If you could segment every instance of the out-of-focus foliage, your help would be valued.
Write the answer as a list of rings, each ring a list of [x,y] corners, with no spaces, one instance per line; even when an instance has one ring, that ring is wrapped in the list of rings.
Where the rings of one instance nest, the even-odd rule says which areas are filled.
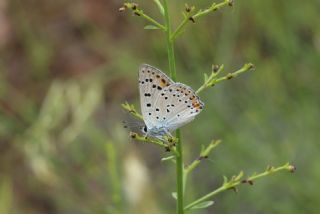
[[[84,0],[72,1],[65,0],[47,1],[0,0],[0,207],[0,213],[173,213],[174,203],[171,193],[174,189],[174,166],[159,161],[166,153],[151,146],[131,142],[121,124],[125,114],[119,105],[126,101],[138,104],[137,71],[139,64],[146,62],[166,71],[167,59],[164,38],[158,30],[142,30],[146,23],[139,17],[118,13],[121,1]],[[206,108],[194,122],[183,128],[183,133],[186,161],[195,159],[201,144],[209,143],[212,138],[221,138],[223,142],[210,158],[199,167],[190,182],[188,193],[189,200],[198,197],[222,183],[222,175],[230,176],[242,170],[249,173],[262,170],[268,165],[280,165],[289,161],[297,166],[296,174],[279,174],[259,181],[252,186],[242,186],[239,193],[227,192],[215,198],[215,204],[206,210],[192,211],[198,213],[317,213],[320,200],[320,158],[319,154],[320,124],[320,35],[319,16],[320,6],[319,1],[273,0],[266,1],[238,0],[232,9],[225,9],[189,25],[176,45],[178,79],[196,88],[201,84],[203,72],[209,72],[212,64],[225,64],[225,70],[234,71],[247,62],[255,63],[256,71],[218,85],[200,94]],[[170,1],[173,23],[179,23],[185,1]],[[154,1],[140,1],[139,6],[156,19],[161,17]],[[212,4],[207,0],[186,2],[199,8]]]

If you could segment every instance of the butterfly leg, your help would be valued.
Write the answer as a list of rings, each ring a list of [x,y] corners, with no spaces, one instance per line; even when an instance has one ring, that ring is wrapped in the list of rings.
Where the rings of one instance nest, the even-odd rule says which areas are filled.
[[[164,134],[162,137],[162,139],[165,141],[171,141],[169,140],[174,138],[172,134],[166,129],[164,129],[165,136]]]

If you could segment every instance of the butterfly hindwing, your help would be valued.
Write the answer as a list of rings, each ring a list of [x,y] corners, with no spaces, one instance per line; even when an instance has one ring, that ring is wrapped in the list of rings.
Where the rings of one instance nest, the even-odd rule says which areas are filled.
[[[145,123],[149,129],[157,125],[158,125],[158,121],[155,115],[156,109],[158,109],[155,105],[156,100],[164,89],[174,83],[170,78],[158,69],[146,64],[140,65],[139,74],[139,81],[140,97],[141,109],[142,113]]]
[[[169,132],[173,131],[178,128],[186,124],[194,119],[196,115],[202,111],[204,105],[199,98],[195,93],[192,88],[181,83],[173,83],[167,87],[161,92],[156,100],[155,105],[160,110],[155,112],[157,121],[158,121],[166,127]]]

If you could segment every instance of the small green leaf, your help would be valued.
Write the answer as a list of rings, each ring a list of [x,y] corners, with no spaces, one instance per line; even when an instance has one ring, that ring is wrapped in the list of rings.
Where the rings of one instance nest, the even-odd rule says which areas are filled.
[[[159,0],[154,0],[154,1],[157,5],[161,14],[164,16],[164,10],[163,6]]]
[[[228,178],[225,176],[223,176],[223,184],[229,183],[228,182]]]
[[[205,150],[205,146],[203,145],[201,145],[201,149],[200,154],[202,154]]]
[[[144,29],[149,30],[155,30],[160,29],[156,26],[152,25],[146,25],[144,28]]]
[[[204,80],[207,81],[208,80],[208,76],[205,72],[204,74]]]
[[[170,155],[172,156],[165,157],[161,159],[161,161],[165,161],[173,159],[175,156],[174,155]]]
[[[243,176],[244,175],[243,171],[240,171],[240,173],[238,175],[235,179],[236,181],[240,180]]]
[[[176,192],[172,192],[172,197],[177,200],[177,193]]]
[[[208,207],[214,204],[214,201],[205,201],[203,202],[202,202],[198,204],[191,208],[192,209],[203,209]]]

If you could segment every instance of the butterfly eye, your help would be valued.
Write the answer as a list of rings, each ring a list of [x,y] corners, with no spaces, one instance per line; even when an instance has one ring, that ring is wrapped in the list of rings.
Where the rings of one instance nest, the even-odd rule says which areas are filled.
[[[143,130],[146,134],[147,130],[147,126],[144,126],[143,129]]]

